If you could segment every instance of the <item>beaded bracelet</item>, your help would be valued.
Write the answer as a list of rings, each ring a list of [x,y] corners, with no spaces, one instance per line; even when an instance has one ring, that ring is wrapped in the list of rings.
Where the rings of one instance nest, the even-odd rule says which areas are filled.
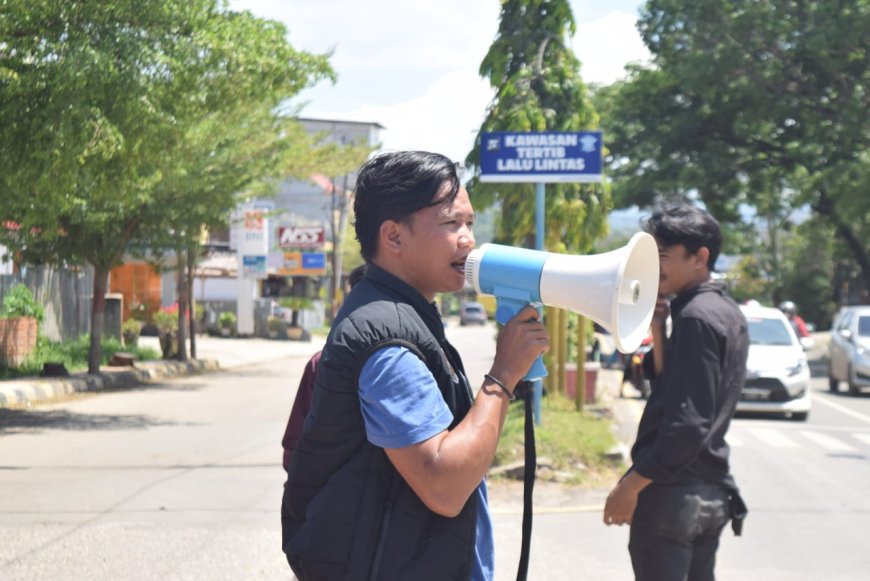
[[[517,396],[513,393],[499,380],[493,376],[487,373],[483,375],[486,379],[500,387],[509,398],[510,401],[515,401]]]

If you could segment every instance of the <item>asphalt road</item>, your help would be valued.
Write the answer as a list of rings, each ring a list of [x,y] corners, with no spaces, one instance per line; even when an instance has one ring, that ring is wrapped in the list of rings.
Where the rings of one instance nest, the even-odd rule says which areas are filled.
[[[189,580],[291,579],[280,548],[278,513],[283,481],[280,438],[305,358],[295,357],[226,372],[177,380],[132,391],[106,393],[20,411],[0,410],[0,580]],[[815,406],[807,423],[757,418],[735,420],[731,436],[734,470],[752,511],[742,538],[725,535],[720,553],[719,580],[863,580],[870,569],[868,513],[870,509],[870,398],[827,394],[825,378],[815,379]],[[631,574],[626,548],[627,529],[602,526],[600,514],[606,490],[580,491],[538,483],[530,579],[630,580]],[[492,491],[497,557],[497,580],[514,579],[519,545],[521,513],[518,487],[498,485]],[[451,327],[447,330],[462,353],[473,385],[488,370],[494,350],[492,327]],[[641,401],[625,403],[639,410]]]
[[[854,398],[843,392],[829,394],[823,365],[815,364],[812,384],[814,403],[808,422],[800,422],[774,417],[742,416],[734,420],[727,438],[732,447],[732,468],[750,511],[741,537],[734,537],[728,528],[724,534],[718,555],[717,578],[721,581],[855,581],[867,579],[870,572],[870,494],[870,392]],[[601,507],[608,491],[593,491],[572,495],[547,487],[537,490],[530,578],[537,580],[576,579],[626,581],[633,579],[627,550],[628,528],[601,525]],[[509,579],[517,564],[521,519],[517,510],[495,515],[498,579]],[[640,400],[617,401],[617,405],[634,413],[620,415],[639,417],[644,403]],[[547,495],[562,495],[546,507]]]

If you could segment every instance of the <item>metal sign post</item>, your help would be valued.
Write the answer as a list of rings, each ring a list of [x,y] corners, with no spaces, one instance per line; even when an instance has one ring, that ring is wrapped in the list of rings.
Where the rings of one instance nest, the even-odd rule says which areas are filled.
[[[536,250],[545,250],[545,183],[539,182],[535,184],[536,190]],[[543,379],[538,379],[533,382],[533,405],[534,421],[536,425],[541,425],[542,419],[541,412],[543,385]]]
[[[522,133],[494,132],[481,135],[480,181],[488,182],[535,183],[536,201],[535,205],[536,221],[536,250],[544,251],[545,231],[545,184],[552,182],[601,182],[601,150],[602,132],[556,132]],[[541,405],[543,382],[540,378],[532,382],[532,406],[525,400],[525,442],[524,501],[521,550],[517,579],[525,581],[528,569],[533,510],[532,499],[536,466],[536,456],[532,415],[537,426],[541,424]]]
[[[544,251],[545,229],[545,183],[592,183],[602,181],[602,131],[576,132],[535,132],[531,133],[503,132],[484,133],[481,137],[480,181],[498,183],[535,183],[536,199],[536,249]],[[533,384],[534,422],[541,425],[541,400],[544,382],[539,378]]]

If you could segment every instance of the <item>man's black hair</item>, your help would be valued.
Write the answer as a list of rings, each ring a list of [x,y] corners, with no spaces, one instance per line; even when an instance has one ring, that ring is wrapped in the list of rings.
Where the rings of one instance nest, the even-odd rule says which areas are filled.
[[[671,203],[660,207],[654,211],[652,215],[643,221],[643,229],[652,235],[660,245],[666,247],[681,244],[692,254],[696,254],[701,247],[706,247],[709,251],[708,267],[710,271],[715,271],[715,264],[721,250],[722,236],[718,222],[708,213],[688,203]]]
[[[461,186],[458,166],[444,155],[420,151],[401,151],[381,154],[371,159],[361,167],[357,178],[354,204],[356,236],[360,244],[362,258],[371,263],[377,249],[380,226],[387,220],[402,222],[419,210],[432,205],[434,199],[446,182],[449,186],[448,194],[436,203],[449,203],[454,200]]]

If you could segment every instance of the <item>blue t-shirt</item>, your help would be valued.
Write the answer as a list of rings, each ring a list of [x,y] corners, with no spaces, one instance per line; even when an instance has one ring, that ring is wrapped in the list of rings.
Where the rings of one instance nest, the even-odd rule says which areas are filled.
[[[384,448],[404,448],[424,441],[447,429],[453,420],[452,414],[444,400],[432,374],[422,361],[407,348],[398,346],[389,346],[376,351],[363,365],[359,380],[359,393],[368,439],[373,445]],[[488,498],[485,478],[476,490],[477,498],[476,537],[474,560],[471,577],[471,581],[491,581],[494,577],[494,546],[492,525],[488,509]]]

